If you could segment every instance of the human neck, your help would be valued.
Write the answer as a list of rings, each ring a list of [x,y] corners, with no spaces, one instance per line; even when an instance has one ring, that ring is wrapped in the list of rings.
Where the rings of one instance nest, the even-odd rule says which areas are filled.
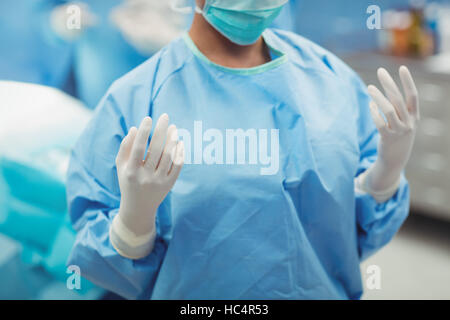
[[[269,50],[262,37],[254,44],[247,46],[241,46],[234,43],[229,40],[212,27],[204,18],[201,14],[195,14],[193,23],[189,31],[189,35],[192,40],[200,51],[211,61],[219,65],[230,68],[249,68],[258,66],[268,62],[271,60]]]

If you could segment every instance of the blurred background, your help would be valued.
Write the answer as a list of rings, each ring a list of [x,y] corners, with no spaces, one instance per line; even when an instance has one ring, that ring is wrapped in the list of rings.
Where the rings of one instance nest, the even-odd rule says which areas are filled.
[[[0,299],[114,299],[118,297],[82,279],[80,289],[68,290],[71,271],[67,271],[66,261],[75,237],[67,212],[65,194],[65,175],[71,148],[103,95],[112,82],[150,57],[162,47],[189,28],[192,16],[174,12],[165,0],[95,0],[75,2],[52,0],[1,0],[0,5],[0,284]],[[402,63],[411,69],[421,95],[422,119],[413,155],[406,172],[411,186],[411,215],[393,241],[361,266],[364,285],[369,277],[370,266],[377,265],[381,272],[381,289],[365,289],[364,299],[450,299],[450,149],[450,0],[431,1],[389,0],[370,1],[291,0],[273,26],[295,32],[316,42],[335,53],[350,65],[367,84],[377,84],[376,69],[382,66],[394,73]]]

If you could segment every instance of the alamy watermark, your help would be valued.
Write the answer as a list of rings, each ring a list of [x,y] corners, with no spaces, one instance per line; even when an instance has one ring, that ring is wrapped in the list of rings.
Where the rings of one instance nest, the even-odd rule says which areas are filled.
[[[370,15],[367,20],[366,23],[368,29],[371,30],[380,30],[382,27],[382,21],[381,8],[377,5],[370,5],[367,9],[366,13]]]
[[[71,265],[67,267],[66,273],[71,275],[67,278],[66,283],[66,285],[67,289],[72,290],[77,289],[75,290],[80,290],[81,288],[81,270],[79,266],[75,265]]]
[[[73,5],[68,5],[66,9],[66,12],[68,16],[66,22],[66,26],[68,30],[80,30],[82,25],[82,19],[81,21],[82,15],[82,10],[80,6],[79,5],[71,4]]]
[[[381,268],[377,265],[371,265],[366,268],[366,275],[365,284],[367,289],[370,290],[381,290]]]
[[[178,129],[178,133],[185,146],[185,164],[204,165],[251,165],[260,166],[260,175],[276,175],[279,170],[279,129],[228,129],[222,130],[211,128],[204,130],[202,121],[194,121],[193,133],[185,129]]]

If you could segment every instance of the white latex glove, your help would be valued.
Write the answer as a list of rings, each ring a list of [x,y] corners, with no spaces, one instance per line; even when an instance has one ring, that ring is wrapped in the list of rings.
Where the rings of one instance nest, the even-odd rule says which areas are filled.
[[[181,35],[185,28],[186,19],[184,15],[172,10],[168,1],[156,0],[126,0],[123,4],[113,9],[110,15],[110,19],[122,34],[126,41],[130,43],[138,52],[145,56],[153,54],[174,39]]]
[[[67,41],[73,41],[80,37],[85,30],[97,24],[99,19],[96,15],[91,12],[87,4],[79,2],[73,2],[61,5],[54,8],[50,16],[50,20],[51,26],[55,33],[63,39]]]
[[[145,160],[144,156],[152,126],[152,118],[146,117],[141,124],[138,131],[134,126],[122,142],[116,159],[116,163],[121,196],[121,200],[119,212],[114,218],[110,231],[110,241],[119,254],[130,259],[138,259],[146,256],[152,251],[156,234],[155,226],[156,210],[175,184],[184,162],[184,146],[182,141],[178,141],[177,129],[175,125],[168,126],[169,118],[165,113],[158,121],[151,140]]]
[[[381,67],[378,71],[378,78],[385,92],[385,95],[376,87],[372,85],[367,89],[373,100],[370,105],[372,117],[380,133],[380,140],[378,148],[378,158],[372,167],[358,177],[357,182],[358,188],[370,194],[380,203],[387,201],[393,196],[399,187],[401,175],[406,166],[411,154],[420,117],[419,106],[418,92],[409,70],[403,66],[399,69],[399,73],[403,88],[404,97],[395,82],[386,70]],[[384,114],[385,118],[381,115]]]

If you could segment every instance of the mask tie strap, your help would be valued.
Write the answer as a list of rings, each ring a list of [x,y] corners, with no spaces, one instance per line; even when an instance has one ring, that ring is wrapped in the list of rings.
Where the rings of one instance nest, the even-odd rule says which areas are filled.
[[[199,7],[196,5],[195,8],[195,13],[199,14],[203,14],[203,10]]]

